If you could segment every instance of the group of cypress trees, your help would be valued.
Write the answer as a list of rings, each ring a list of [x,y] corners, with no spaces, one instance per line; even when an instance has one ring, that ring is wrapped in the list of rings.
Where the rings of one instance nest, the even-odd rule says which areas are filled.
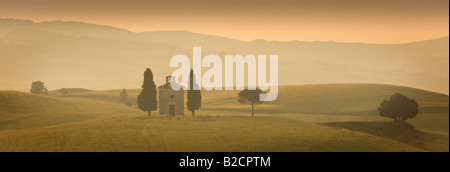
[[[154,80],[152,71],[151,71],[148,67],[144,73],[144,79],[142,87],[142,90],[137,99],[138,108],[142,110],[143,111],[148,113],[148,116],[151,116],[151,111],[153,111],[157,110],[157,103],[158,103],[156,98],[157,94],[156,87]],[[195,114],[195,110],[199,109],[201,106],[201,94],[200,90],[196,90],[190,89],[188,90],[187,101],[187,105],[190,112],[191,110],[193,117]],[[193,70],[191,70],[189,82],[190,84],[190,88],[193,88],[194,84],[194,77]]]
[[[394,119],[395,122],[402,122],[408,119],[414,118],[418,113],[418,103],[413,99],[411,99],[401,94],[396,93],[388,100],[384,100],[380,105],[378,109],[380,115],[384,117],[388,117]],[[144,73],[144,79],[141,92],[137,100],[138,108],[142,110],[147,112],[150,117],[151,115],[151,111],[157,110],[156,87],[155,83],[153,79],[153,73],[148,67]],[[194,90],[195,82],[195,77],[192,69],[190,73],[188,94],[187,97],[187,104],[188,110],[192,112],[192,116],[196,115],[195,114],[195,110],[198,110],[201,106],[201,98],[202,98],[200,90]],[[245,104],[250,104],[252,107],[252,118],[254,115],[254,106],[263,103],[259,99],[260,94],[263,93],[260,89],[251,90],[245,89],[239,93],[239,97],[238,102]],[[33,83],[34,85],[38,85],[43,88],[43,84],[37,83]],[[31,92],[36,91],[32,89]]]

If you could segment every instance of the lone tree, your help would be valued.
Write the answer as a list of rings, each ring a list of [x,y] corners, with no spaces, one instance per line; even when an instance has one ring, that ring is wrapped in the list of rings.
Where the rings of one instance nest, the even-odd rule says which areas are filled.
[[[120,97],[119,101],[123,103],[127,103],[128,97],[128,95],[125,89],[125,87],[120,94]]]
[[[195,83],[195,78],[192,68],[190,72],[190,76],[189,83],[190,83],[189,88],[187,95],[187,104],[188,110],[192,112],[192,116],[195,116],[195,110],[199,109],[201,106],[201,91],[199,90],[194,90],[194,84],[196,87],[197,83]]]
[[[66,88],[62,88],[58,91],[61,93],[63,97],[67,95],[68,94],[68,90]]]
[[[239,97],[238,101],[242,104],[250,104],[252,107],[252,118],[254,115],[254,106],[262,103],[259,98],[260,98],[260,94],[263,93],[260,89],[252,90],[245,89],[239,93]]]
[[[418,115],[418,103],[413,99],[411,99],[406,96],[399,93],[395,93],[395,94],[391,96],[389,100],[383,100],[383,101],[378,108],[379,114],[380,116],[387,117],[395,120],[393,121],[395,122],[403,122],[408,119],[412,119]]]
[[[31,87],[30,92],[34,94],[41,94],[48,95],[48,90],[45,86],[43,82],[39,81],[35,81],[34,83],[33,81]]]
[[[156,86],[153,79],[153,75],[152,72],[148,67],[144,73],[144,79],[142,87],[143,88],[140,94],[137,98],[137,100],[138,108],[144,111],[144,112],[147,111],[148,112],[148,116],[151,116],[151,111],[157,110],[156,88]]]

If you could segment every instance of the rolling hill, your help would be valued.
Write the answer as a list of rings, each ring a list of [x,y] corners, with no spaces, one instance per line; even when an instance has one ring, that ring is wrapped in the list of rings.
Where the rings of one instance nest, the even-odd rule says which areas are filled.
[[[0,91],[0,151],[443,151],[448,152],[449,114],[449,37],[402,44],[378,44],[327,42],[303,42],[299,41],[283,42],[261,40],[243,41],[185,31],[157,31],[137,33],[114,27],[68,21],[35,22],[26,20],[0,19],[0,90],[16,90],[12,91]],[[142,74],[146,67],[152,68],[157,86],[175,69],[169,67],[170,58],[177,54],[192,55],[192,46],[202,46],[202,55],[216,54],[223,58],[225,54],[279,54],[279,94],[277,101],[264,103],[256,107],[256,117],[250,118],[250,106],[238,104],[237,99],[238,91],[203,91],[202,107],[193,118],[186,109],[185,116],[172,117],[156,115],[150,117],[136,108],[136,98],[141,89],[127,89],[132,107],[126,106],[118,101],[121,88],[138,88],[142,83]],[[378,116],[376,110],[379,103],[396,92],[403,93],[419,102],[419,115],[405,124],[394,124],[390,120]],[[17,91],[28,91],[31,81],[43,80],[50,90],[50,96],[36,95]],[[74,87],[64,98],[55,88]],[[351,84],[347,83],[381,83],[377,84]]]
[[[7,130],[18,130],[26,128],[34,128],[72,122],[77,122],[91,119],[124,115],[137,114],[141,113],[136,109],[122,105],[83,99],[57,97],[37,95],[26,93],[9,91],[5,92],[1,91],[0,94],[0,131]]]
[[[280,88],[280,99],[275,102],[263,104],[257,107],[257,116],[251,119],[248,106],[238,104],[236,100],[237,91],[227,92],[223,91],[203,92],[203,104],[196,117],[191,117],[186,109],[185,116],[172,117],[156,115],[147,118],[144,112],[121,104],[117,101],[120,90],[95,91],[82,89],[69,89],[69,94],[65,97],[44,96],[18,92],[4,91],[0,92],[0,151],[448,151],[448,96],[416,89],[387,85],[365,84],[332,84],[326,85],[285,86]],[[408,121],[415,126],[394,124],[369,113],[382,99],[387,98],[395,92],[401,92],[416,99],[423,106],[418,118]],[[129,97],[136,97],[140,90],[128,90]],[[426,108],[436,108],[433,112]],[[329,109],[323,109],[328,103]],[[316,113],[306,114],[302,112]],[[327,119],[323,120],[325,114]],[[415,121],[421,124],[416,125]]]
[[[414,151],[425,151],[425,150],[396,141],[364,133],[356,132],[292,120],[262,117],[253,118],[233,116],[229,117],[215,116],[202,116],[195,117],[168,118],[156,117],[132,116],[117,118],[110,118],[102,120],[91,120],[83,122],[66,124],[35,129],[27,129],[19,131],[6,131],[0,132],[0,151],[120,151],[212,151],[216,152],[229,151],[289,151]]]
[[[79,93],[93,91],[93,90],[86,89],[80,88],[65,88],[66,90],[67,91],[71,93]],[[61,89],[56,89],[58,90],[51,90],[49,91],[49,95],[56,96],[62,96]]]
[[[443,112],[448,111],[449,102],[448,95],[441,94],[413,88],[400,86],[376,84],[319,84],[316,85],[280,86],[278,99],[273,102],[264,102],[260,108],[267,112],[274,110],[278,112],[289,113],[324,114],[353,114],[357,115],[362,114],[374,114],[378,105],[382,100],[387,99],[395,93],[401,93],[413,98],[420,104],[421,112],[427,113],[430,112]],[[238,110],[244,108],[237,103],[238,90],[228,91],[214,91],[202,91],[204,108],[210,110],[218,110],[236,106],[234,110]],[[106,102],[117,103],[120,95],[121,89],[115,90],[93,91],[74,92],[69,92],[68,97],[74,97],[98,100],[101,100]],[[140,89],[127,89],[130,98],[135,98],[140,93]]]
[[[389,99],[391,95],[398,92],[415,99],[420,105],[419,110],[420,116],[410,121],[418,128],[435,131],[449,132],[448,122],[449,110],[449,96],[441,94],[413,88],[389,85],[373,84],[324,84],[320,85],[282,86],[279,89],[279,96],[277,100],[273,102],[266,102],[256,107],[257,115],[267,115],[316,123],[330,122],[361,121],[374,121],[386,120],[378,115],[376,109],[382,100]],[[245,105],[241,105],[237,103],[237,96],[239,91],[202,91],[202,106],[201,110],[224,114],[233,114],[234,112],[245,113],[249,112],[249,107]],[[93,100],[98,100],[113,103],[118,103],[119,97],[121,90],[107,90],[103,91],[92,91],[68,94],[69,97],[83,98]],[[135,106],[136,98],[141,89],[127,89],[131,101]]]
[[[102,90],[120,88],[136,88],[141,82],[141,73],[149,66],[154,72],[157,85],[161,85],[164,81],[165,77],[176,69],[169,67],[170,58],[177,54],[185,54],[191,56],[193,46],[202,46],[202,54],[218,54],[222,59],[224,54],[279,54],[279,84],[284,85],[294,85],[340,83],[377,83],[408,86],[448,94],[449,80],[449,50],[448,37],[405,44],[378,44],[323,42],[303,42],[299,41],[285,42],[258,40],[248,42],[230,39],[218,36],[198,34],[186,31],[160,31],[137,33],[117,28],[86,23],[57,21],[36,23],[31,21],[8,19],[0,19],[0,58],[2,62],[0,70],[0,89],[26,91],[32,81],[41,80],[45,82],[50,89],[60,88],[69,86]],[[35,72],[25,72],[31,68]]]

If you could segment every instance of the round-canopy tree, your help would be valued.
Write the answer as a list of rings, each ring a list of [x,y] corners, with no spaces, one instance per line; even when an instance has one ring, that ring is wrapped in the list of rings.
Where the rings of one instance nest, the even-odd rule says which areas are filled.
[[[34,94],[42,94],[47,95],[48,93],[48,91],[44,84],[44,82],[38,81],[34,82],[33,81],[31,87],[30,92]]]
[[[379,114],[380,116],[387,117],[395,120],[393,121],[395,122],[402,122],[408,119],[412,119],[418,115],[418,103],[413,99],[411,99],[404,95],[399,93],[395,93],[395,94],[391,96],[389,100],[383,100],[383,101],[378,108]]]
[[[239,93],[239,97],[238,102],[240,102],[242,104],[250,104],[252,107],[252,118],[254,115],[254,106],[262,103],[262,101],[260,101],[260,94],[262,93],[261,89],[257,88],[256,90],[249,90],[247,89],[243,90]]]

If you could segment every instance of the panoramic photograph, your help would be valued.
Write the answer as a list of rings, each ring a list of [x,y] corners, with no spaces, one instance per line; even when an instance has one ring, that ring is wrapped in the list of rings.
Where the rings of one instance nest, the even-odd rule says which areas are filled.
[[[443,0],[188,0],[1,0],[0,12],[0,152],[449,152],[449,0]],[[205,159],[204,164],[185,156],[177,164],[181,166],[211,166],[216,164]],[[270,166],[270,156],[254,160],[260,165]],[[221,158],[223,166],[234,159]]]

